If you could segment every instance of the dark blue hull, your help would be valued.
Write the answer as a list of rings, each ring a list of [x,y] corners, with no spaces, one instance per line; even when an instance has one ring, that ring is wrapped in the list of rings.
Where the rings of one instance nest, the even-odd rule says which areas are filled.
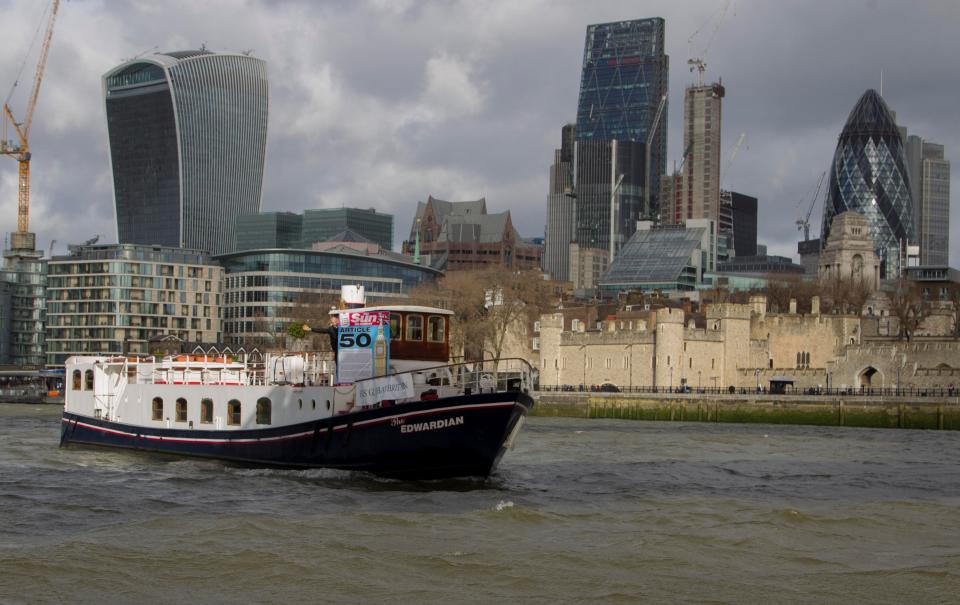
[[[317,467],[364,471],[387,477],[408,478],[486,477],[493,471],[506,448],[508,439],[534,402],[529,396],[520,392],[497,392],[456,397],[386,407],[300,424],[262,429],[221,431],[149,428],[80,416],[67,412],[63,414],[61,445],[73,444],[112,447],[227,460],[258,465],[303,468]]]

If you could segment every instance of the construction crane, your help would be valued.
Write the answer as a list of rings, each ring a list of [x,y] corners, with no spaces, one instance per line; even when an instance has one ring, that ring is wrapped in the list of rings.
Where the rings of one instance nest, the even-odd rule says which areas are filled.
[[[746,138],[746,133],[742,132],[739,137],[721,173],[721,182],[722,182],[728,173],[730,168]],[[721,189],[723,188],[721,183]]]
[[[823,172],[820,177],[814,194],[807,211],[804,217],[796,221],[797,229],[804,231],[804,241],[809,241],[809,229],[810,225],[809,221],[811,216],[821,189],[826,173],[827,172]]]
[[[667,95],[663,95],[661,99],[651,127],[648,131],[647,144],[645,144],[645,172],[643,216],[648,217],[651,211],[650,200],[651,149],[656,131],[668,98]]]
[[[0,132],[0,153],[15,158],[18,162],[18,208],[17,231],[12,235],[11,248],[26,248],[33,249],[35,245],[35,237],[29,230],[30,170],[31,154],[29,144],[29,136],[47,59],[60,0],[52,0],[50,11],[37,65],[32,90],[26,107],[25,118],[21,123],[16,120],[9,106],[9,97],[3,108],[2,125]],[[8,139],[8,126],[12,126],[18,140]]]
[[[675,173],[676,172],[682,171],[685,164],[685,161],[691,153],[693,146],[693,142],[690,142],[685,149],[681,157],[680,165],[675,169]]]
[[[698,87],[704,86],[704,73],[707,65],[705,59],[708,51],[713,42],[727,12],[732,4],[732,0],[725,0],[724,4],[717,11],[710,15],[707,20],[694,31],[688,39],[689,55],[695,55],[693,39],[712,22],[714,22],[714,26],[706,45],[698,52],[695,57],[688,59],[689,71],[698,71]]]

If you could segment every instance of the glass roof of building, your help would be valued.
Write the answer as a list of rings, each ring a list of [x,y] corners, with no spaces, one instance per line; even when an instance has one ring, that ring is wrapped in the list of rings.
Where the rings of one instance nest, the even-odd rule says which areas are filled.
[[[660,227],[654,229],[637,231],[621,249],[600,283],[604,285],[645,283],[650,282],[675,282],[691,263],[691,258],[705,234],[706,228],[678,228]]]

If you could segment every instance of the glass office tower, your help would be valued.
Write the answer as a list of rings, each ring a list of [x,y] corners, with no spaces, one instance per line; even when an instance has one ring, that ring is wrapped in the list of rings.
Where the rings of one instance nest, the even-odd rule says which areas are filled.
[[[242,54],[217,54],[203,49],[154,54],[128,61],[104,74],[103,80],[116,210],[119,243],[154,244],[207,250],[213,253],[229,252],[233,247],[236,216],[259,213],[267,135],[268,87],[265,61]]]
[[[308,250],[313,243],[326,241],[338,233],[348,230],[354,231],[376,243],[386,250],[393,250],[393,215],[379,212],[374,209],[346,208],[332,208],[328,209],[309,209],[304,211],[302,222],[302,247]]]
[[[826,243],[834,216],[849,210],[855,210],[867,217],[876,253],[881,260],[881,279],[893,279],[906,269],[905,251],[908,244],[914,243],[915,236],[912,195],[901,136],[891,112],[878,93],[871,89],[863,94],[851,112],[839,138],[831,169],[828,195],[824,205],[821,242]]]
[[[661,98],[668,93],[668,57],[665,53],[665,22],[662,17],[589,25],[587,29],[576,124],[577,141],[598,140],[612,140],[637,142],[646,144]],[[658,207],[660,179],[666,168],[667,111],[665,106],[651,144],[651,209],[645,209],[654,213]]]

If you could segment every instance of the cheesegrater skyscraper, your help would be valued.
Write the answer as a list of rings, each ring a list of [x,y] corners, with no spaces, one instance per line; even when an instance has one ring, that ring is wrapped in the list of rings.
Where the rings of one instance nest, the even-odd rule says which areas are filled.
[[[668,91],[668,58],[665,52],[665,22],[663,18],[647,18],[587,26],[576,125],[576,206],[577,226],[574,236],[582,246],[614,250],[632,235],[637,219],[654,217],[658,214],[660,178],[666,167],[667,110],[665,102],[656,128],[654,119]],[[611,205],[614,205],[614,244],[610,244]],[[650,188],[650,207],[644,207],[644,188],[647,182]],[[645,164],[649,144],[650,175],[647,179]]]

